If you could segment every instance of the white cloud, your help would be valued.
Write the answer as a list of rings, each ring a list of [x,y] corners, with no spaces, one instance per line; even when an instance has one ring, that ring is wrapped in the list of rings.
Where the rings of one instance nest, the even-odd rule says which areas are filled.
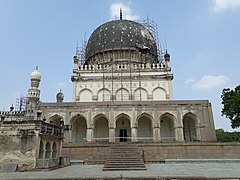
[[[240,0],[214,0],[214,3],[213,8],[214,12],[218,13],[224,10],[238,8],[236,7],[240,7]]]
[[[65,87],[66,87],[66,83],[62,82],[59,82],[58,85],[60,88]]]
[[[203,76],[200,80],[195,83],[194,83],[192,87],[195,89],[199,89],[208,90],[220,87],[230,80],[230,78],[224,75],[215,76],[211,75],[206,75],[204,76]]]
[[[125,4],[122,3],[122,2],[119,2],[111,4],[110,9],[110,13],[111,19],[117,19],[115,18],[119,19],[120,17],[120,7],[122,10],[123,19],[134,20],[138,20],[139,18],[139,16],[135,14],[133,14],[132,10],[129,5]]]
[[[185,79],[184,84],[188,85],[191,84],[193,84],[195,81],[196,83],[196,80],[191,78],[190,78],[186,80]]]

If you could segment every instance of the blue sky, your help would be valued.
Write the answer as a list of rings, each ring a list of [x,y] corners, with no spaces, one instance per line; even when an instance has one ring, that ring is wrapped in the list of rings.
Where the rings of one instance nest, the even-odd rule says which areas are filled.
[[[72,84],[70,79],[73,66],[73,62],[72,58],[75,53],[76,43],[78,41],[80,45],[84,38],[88,38],[95,29],[104,22],[111,20],[119,16],[119,8],[122,7],[123,11],[123,17],[127,19],[139,20],[143,20],[148,17],[153,20],[158,26],[158,34],[159,38],[162,42],[167,41],[168,52],[171,54],[171,64],[174,75],[173,86],[173,93],[174,99],[209,99],[213,106],[213,110],[216,128],[221,128],[231,131],[230,122],[221,115],[221,92],[224,87],[228,87],[233,88],[239,84],[240,50],[240,0],[203,0],[199,1],[187,0],[153,0],[149,1],[137,0],[120,1],[116,0],[90,0],[86,1],[74,0],[0,0],[0,60],[1,64],[0,77],[0,110],[8,110],[11,104],[15,104],[16,99],[21,95],[26,95],[30,84],[29,76],[37,64],[42,74],[42,79],[40,87],[41,91],[41,100],[49,102],[55,100],[56,93],[61,89],[65,96],[65,101],[71,101],[72,97]]]

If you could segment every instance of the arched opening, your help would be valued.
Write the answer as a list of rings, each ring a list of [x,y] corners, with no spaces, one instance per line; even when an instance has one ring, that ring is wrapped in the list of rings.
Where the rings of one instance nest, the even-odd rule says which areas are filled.
[[[142,88],[137,88],[139,89],[135,90],[134,95],[134,100],[139,101],[143,101],[147,100],[147,91],[146,90]]]
[[[101,116],[96,117],[95,120],[94,133],[94,137],[95,141],[108,141],[109,139],[109,134],[108,121],[106,117],[99,115]]]
[[[164,114],[160,119],[160,133],[161,141],[166,142],[174,141],[175,139],[175,135],[173,122],[174,120],[174,116],[173,116],[169,114]]]
[[[91,102],[92,100],[92,93],[89,89],[85,89],[81,91],[80,90],[79,99],[80,97],[80,102]]]
[[[86,141],[87,124],[85,118],[81,117],[83,116],[78,115],[74,117],[72,121],[72,142],[75,143],[82,143]]]
[[[43,159],[44,157],[44,145],[41,139],[40,143],[39,152],[39,159]]]
[[[129,94],[128,90],[124,89],[125,88],[121,88],[117,90],[116,93],[116,100],[119,101],[128,101],[129,99]]]
[[[155,90],[154,88],[152,95],[153,93],[153,100],[166,100],[166,93],[164,89],[160,88],[156,88]]]
[[[53,149],[52,147],[53,151],[52,154],[52,158],[56,158],[57,156],[57,145],[55,141],[53,144]]]
[[[105,88],[103,89],[101,89],[98,93],[98,101],[110,101],[111,99],[111,94],[109,90]]]
[[[138,140],[141,141],[151,141],[153,136],[152,133],[153,135],[152,128],[152,123],[151,119],[153,119],[147,115],[142,115],[138,120]]]
[[[60,123],[63,123],[63,118],[60,116],[56,114],[56,115],[53,116],[49,118],[49,121],[54,125],[59,127],[63,124]]]
[[[122,114],[121,116],[120,114],[118,118],[117,116],[116,123],[116,128],[115,133],[118,138],[119,141],[122,142],[128,142],[126,141],[130,140],[131,135],[130,122],[130,118],[126,115]]]
[[[186,142],[195,141],[197,140],[196,127],[196,117],[192,114],[186,114],[183,118],[183,125],[184,139]]]
[[[47,142],[46,144],[46,148],[45,159],[50,159],[51,155],[51,146],[50,142]]]

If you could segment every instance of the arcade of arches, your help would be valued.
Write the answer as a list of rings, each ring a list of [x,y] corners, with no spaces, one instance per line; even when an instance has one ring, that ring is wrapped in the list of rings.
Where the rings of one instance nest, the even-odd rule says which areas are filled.
[[[92,120],[88,120],[85,116],[78,114],[74,116],[70,119],[70,126],[69,130],[65,130],[65,134],[69,134],[69,138],[65,138],[65,142],[81,144],[85,142],[98,142],[102,141],[117,142],[124,142],[128,141],[137,142],[162,142],[185,141],[197,141],[201,139],[198,126],[197,128],[198,121],[198,117],[194,114],[190,113],[185,114],[180,121],[177,121],[176,117],[170,113],[166,113],[155,119],[150,115],[146,113],[143,113],[134,119],[125,113],[121,113],[114,118],[111,122],[109,117],[103,114],[99,114],[95,116]],[[57,123],[63,117],[55,116],[55,122],[57,118],[58,119]]]
[[[43,138],[41,137],[39,148],[38,159],[53,159],[58,158],[60,154],[60,150],[61,144],[62,143],[60,139],[51,138],[47,137],[49,138]]]

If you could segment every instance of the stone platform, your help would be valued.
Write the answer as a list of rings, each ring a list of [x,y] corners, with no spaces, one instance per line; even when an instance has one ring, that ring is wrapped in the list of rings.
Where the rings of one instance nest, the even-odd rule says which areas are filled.
[[[32,180],[49,179],[53,180],[64,179],[79,179],[77,180],[86,179],[91,180],[95,179],[104,180],[110,179],[121,180],[126,180],[131,179],[138,180],[142,179],[145,180],[149,180],[153,179],[157,180],[176,180],[181,179],[190,180],[209,179],[214,180],[227,179],[236,180],[240,178],[240,165],[239,160],[218,162],[213,160],[210,162],[200,163],[202,162],[183,163],[179,161],[174,163],[172,159],[172,163],[156,164],[146,164],[147,170],[143,171],[102,171],[104,165],[74,165],[50,171],[21,172],[5,173],[0,173],[0,180]]]
[[[186,143],[184,142],[180,143],[174,142],[176,143],[132,143],[137,145],[139,149],[143,152],[143,156],[145,163],[162,163],[166,159],[240,159],[240,143],[229,143],[207,142],[196,142]],[[69,156],[75,160],[83,160],[87,164],[103,164],[106,160],[109,149],[113,143],[92,143],[88,144],[80,145],[74,144],[63,144],[62,155],[65,156]]]

